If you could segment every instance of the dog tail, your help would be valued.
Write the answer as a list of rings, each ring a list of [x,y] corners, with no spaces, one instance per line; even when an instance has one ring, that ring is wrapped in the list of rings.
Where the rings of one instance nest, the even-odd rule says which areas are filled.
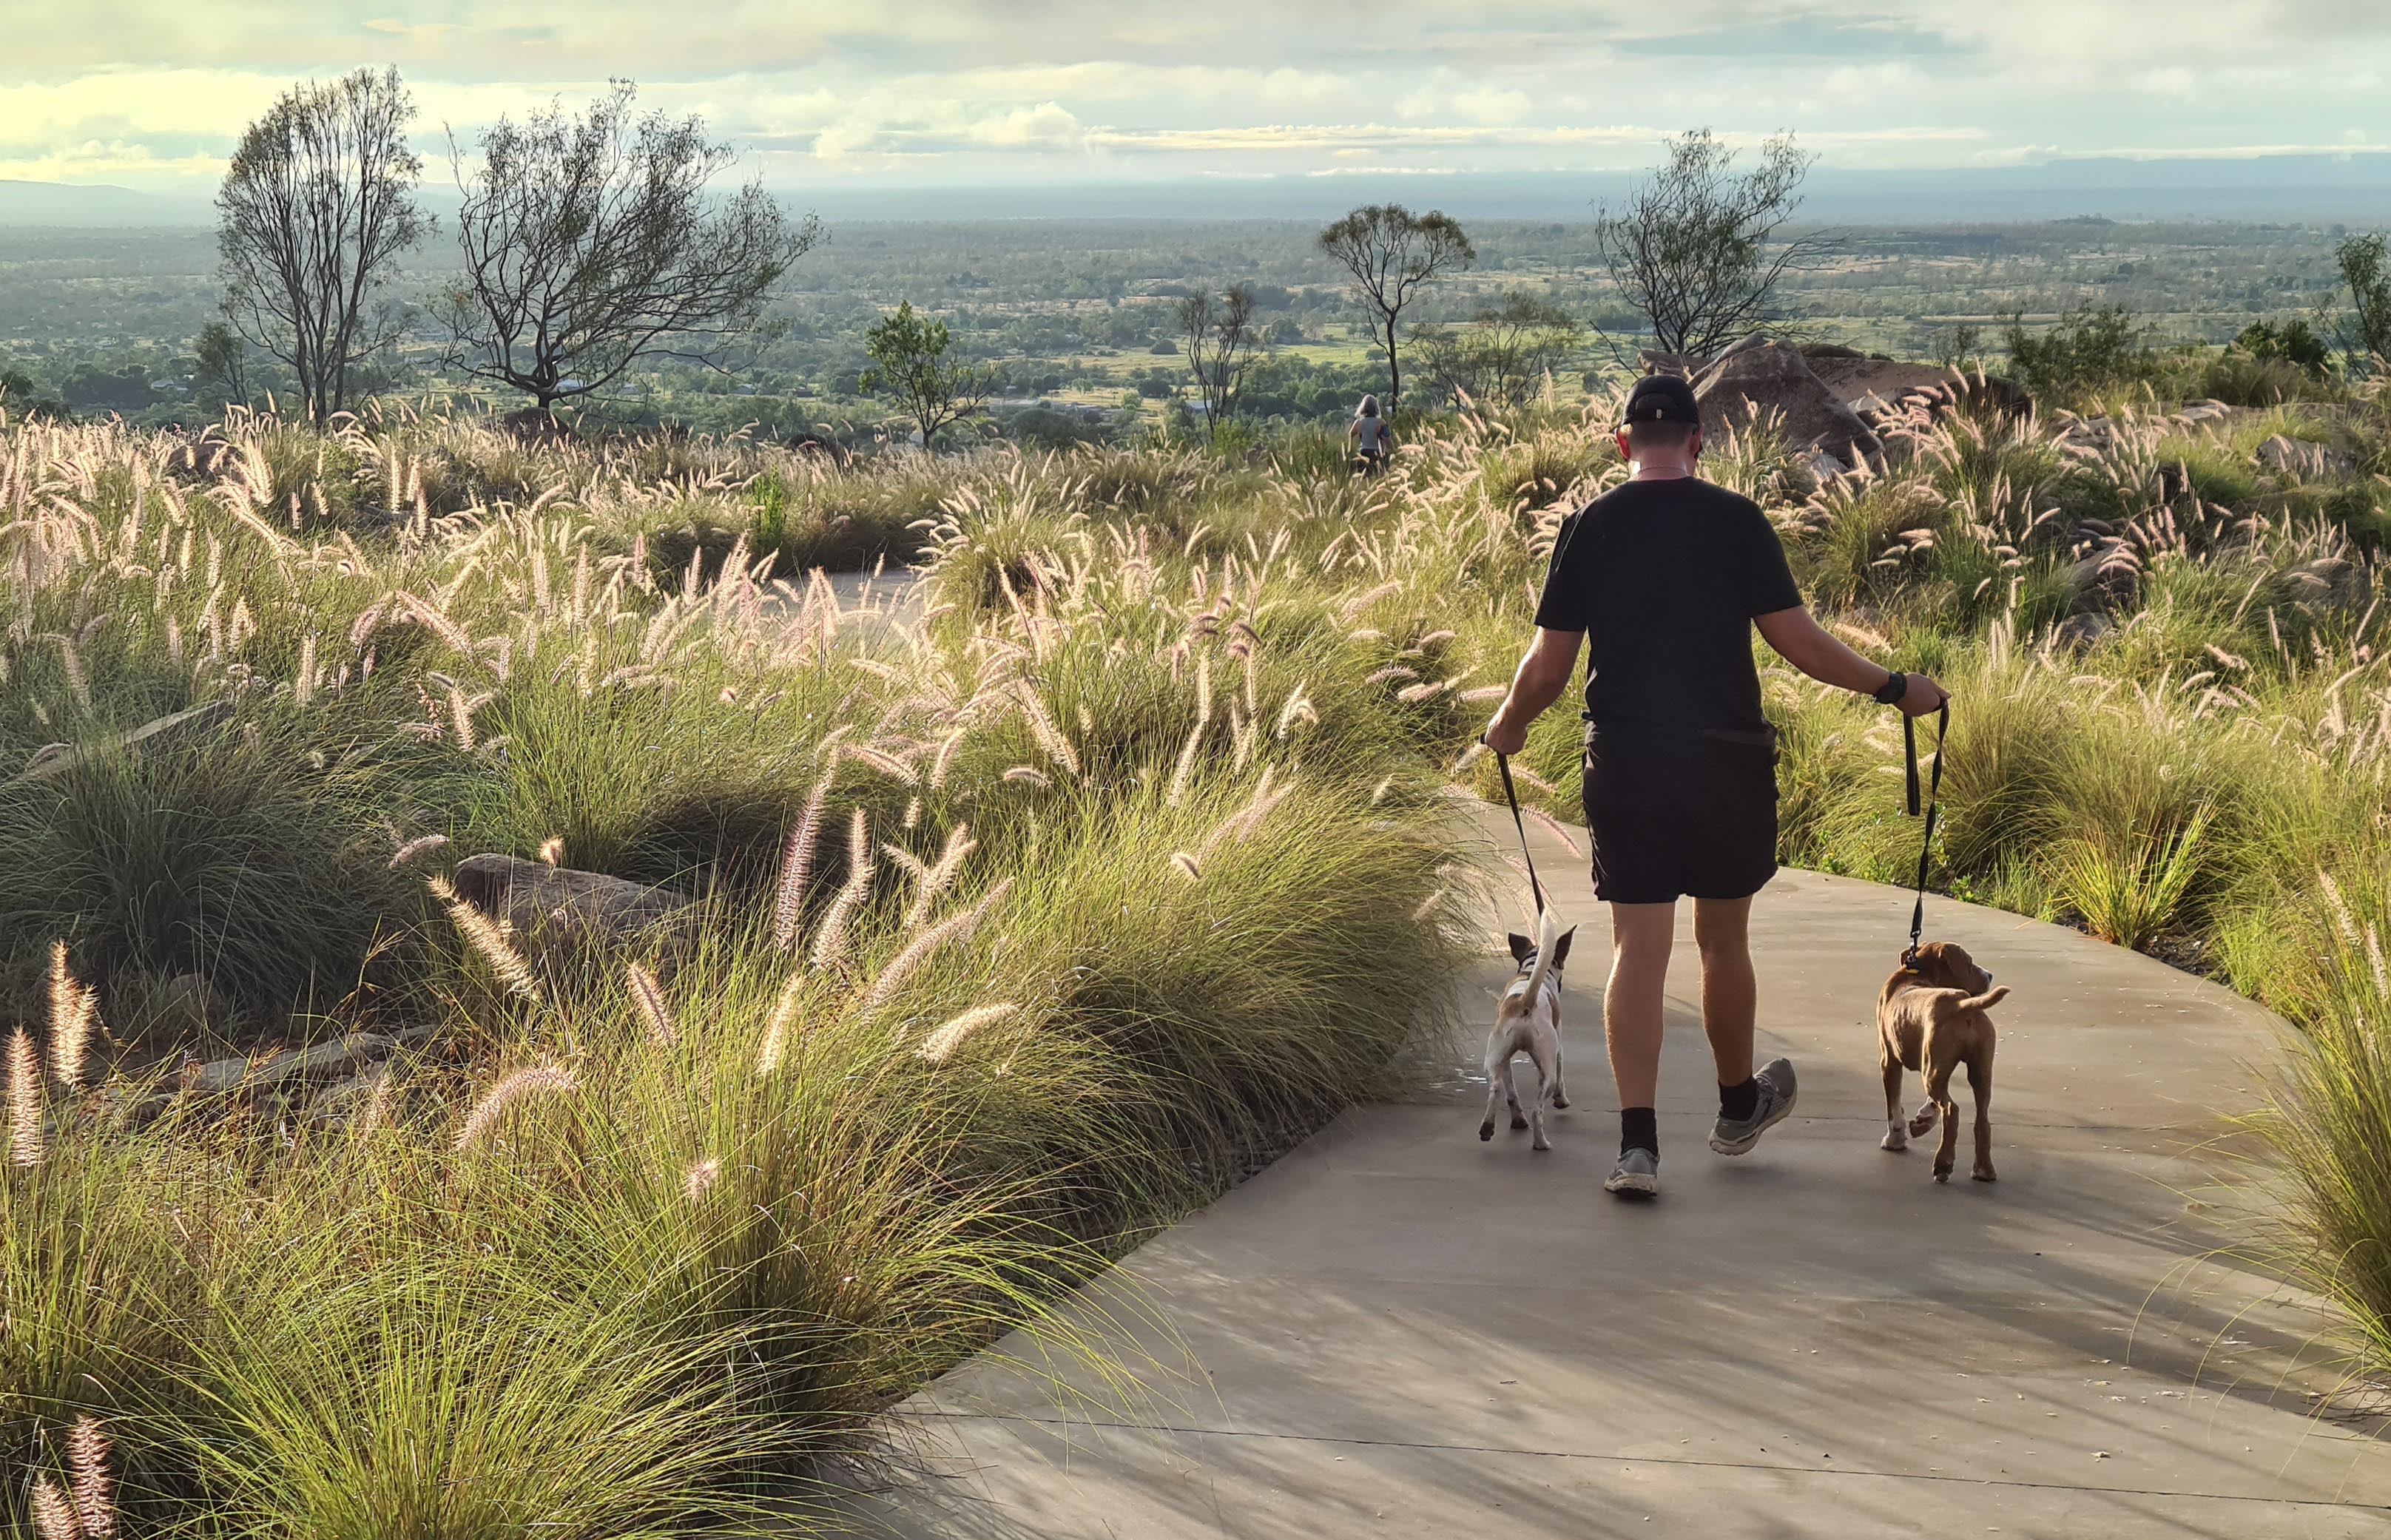
[[[1963,998],[1958,1003],[1958,1010],[1963,1011],[1980,1011],[1987,1009],[2006,999],[2010,992],[2008,986],[1996,986],[1984,994]]]
[[[1541,997],[1540,993],[1558,943],[1558,922],[1556,912],[1547,906],[1538,915],[1536,951],[1526,985],[1519,997],[1532,1012]]]

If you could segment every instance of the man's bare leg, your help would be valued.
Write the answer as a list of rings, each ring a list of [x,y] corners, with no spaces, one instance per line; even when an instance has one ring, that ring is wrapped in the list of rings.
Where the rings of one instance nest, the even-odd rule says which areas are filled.
[[[1604,1001],[1605,1024],[1610,1062],[1622,1110],[1650,1110],[1655,1105],[1662,1034],[1663,990],[1674,934],[1674,903],[1611,904],[1613,959]]]
[[[1797,1090],[1793,1066],[1782,1057],[1754,1071],[1756,985],[1749,944],[1750,898],[1731,900],[1695,899],[1693,921],[1702,965],[1702,1003],[1705,1029],[1712,1052],[1719,1086],[1720,1116],[1710,1145],[1719,1154],[1738,1155],[1749,1151],[1767,1129],[1791,1112]]]
[[[1715,1063],[1717,1080],[1722,1087],[1741,1087],[1753,1077],[1756,981],[1749,946],[1750,898],[1731,900],[1694,899],[1693,926],[1701,962],[1701,998],[1704,1025]]]
[[[1607,1191],[1624,1198],[1648,1198],[1658,1193],[1658,1140],[1655,1105],[1662,1034],[1663,991],[1674,925],[1674,902],[1610,905],[1613,955],[1604,1003],[1606,1035],[1621,1113],[1621,1156],[1604,1184]]]

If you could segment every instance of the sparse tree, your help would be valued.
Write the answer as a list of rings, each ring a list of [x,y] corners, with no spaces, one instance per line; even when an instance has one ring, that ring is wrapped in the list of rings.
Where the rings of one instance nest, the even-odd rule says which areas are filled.
[[[1197,291],[1181,299],[1176,309],[1183,350],[1212,425],[1224,421],[1234,411],[1246,371],[1253,360],[1259,340],[1252,323],[1256,299],[1248,285],[1232,285],[1217,303],[1208,291]]]
[[[2353,309],[2340,328],[2340,340],[2352,371],[2367,369],[2391,359],[2391,254],[2384,233],[2349,236],[2339,242],[2335,254],[2339,271],[2352,296]]]
[[[1564,310],[1520,290],[1509,292],[1501,305],[1480,310],[1465,328],[1424,328],[1415,334],[1415,345],[1433,390],[1458,402],[1464,400],[1503,409],[1524,404],[1547,374],[1559,368],[1578,346],[1582,329],[1577,319]]]
[[[291,369],[307,416],[320,421],[347,408],[355,367],[389,343],[397,329],[397,313],[377,302],[397,272],[397,259],[432,226],[413,201],[421,163],[407,147],[407,127],[416,110],[395,70],[360,71],[327,84],[308,82],[289,90],[240,137],[216,199],[225,315],[240,336]]]
[[[951,340],[946,322],[919,315],[908,301],[868,330],[864,344],[872,362],[858,382],[863,394],[890,395],[917,425],[925,451],[940,429],[977,409],[986,397],[989,382],[989,371],[948,356]]]
[[[246,343],[239,333],[224,320],[213,320],[205,324],[193,343],[195,390],[225,405],[247,405],[248,399],[246,378]]]
[[[1797,149],[1790,134],[1764,143],[1758,165],[1740,175],[1734,170],[1737,153],[1705,129],[1688,132],[1670,144],[1667,162],[1616,206],[1596,207],[1596,252],[1626,302],[1646,317],[1659,349],[1691,358],[1708,355],[1762,323],[1778,318],[1776,293],[1785,275],[1813,265],[1834,243],[1818,235],[1778,240],[1776,234],[1801,206],[1801,186],[1815,158]]]
[[[1352,291],[1371,315],[1375,332],[1387,352],[1389,373],[1386,410],[1390,416],[1400,403],[1401,383],[1398,329],[1401,315],[1424,285],[1449,272],[1466,268],[1475,260],[1475,249],[1457,222],[1438,211],[1416,216],[1400,204],[1361,206],[1321,231],[1320,246],[1350,273]]]
[[[529,394],[541,411],[606,388],[643,357],[668,357],[720,369],[729,349],[758,329],[771,287],[821,235],[814,216],[794,220],[755,182],[717,200],[708,187],[738,159],[731,147],[707,139],[702,119],[633,114],[634,84],[620,82],[579,116],[554,103],[520,124],[503,118],[481,137],[481,164],[469,175],[452,133],[450,155],[463,200],[457,220],[464,271],[437,304],[450,338],[444,363],[462,373]]]

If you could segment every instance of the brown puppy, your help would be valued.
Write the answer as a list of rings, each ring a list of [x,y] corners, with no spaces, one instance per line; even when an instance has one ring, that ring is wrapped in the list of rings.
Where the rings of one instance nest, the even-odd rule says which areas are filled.
[[[1880,1147],[1896,1151],[1906,1148],[1908,1137],[1924,1135],[1940,1116],[1942,1130],[1932,1170],[1937,1182],[1946,1182],[1955,1165],[1958,1109],[1949,1091],[1953,1070],[1965,1063],[1975,1112],[1973,1179],[1988,1183],[1997,1179],[1990,1155],[1989,1099],[1996,1033],[1985,1011],[2008,996],[1958,944],[1936,941],[1920,944],[1911,960],[1884,983],[1878,1007],[1880,1059],[1888,1107],[1888,1130]],[[1903,1069],[1921,1071],[1928,1099],[1905,1126],[1900,1107]]]

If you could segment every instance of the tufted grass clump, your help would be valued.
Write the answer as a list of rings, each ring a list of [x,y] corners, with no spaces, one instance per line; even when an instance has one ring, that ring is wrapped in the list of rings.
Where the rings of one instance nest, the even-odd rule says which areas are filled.
[[[38,774],[0,786],[0,903],[28,1020],[62,941],[90,992],[91,1073],[50,1076],[70,1051],[41,1028],[12,1040],[9,1171],[0,1178],[0,1456],[39,1470],[84,1416],[110,1429],[126,1523],[269,1534],[682,1534],[805,1520],[808,1461],[870,1450],[886,1403],[1015,1326],[1057,1351],[1101,1356],[1127,1340],[1054,1309],[1074,1283],[1390,1078],[1444,1007],[1456,894],[1424,749],[1450,735],[1466,649],[1357,571],[1430,532],[1385,510],[1366,549],[1317,543],[1300,495],[1196,459],[1092,455],[824,471],[747,446],[515,446],[487,425],[399,418],[343,430],[363,522],[333,529],[266,517],[257,498],[193,495],[119,432],[16,429],[10,497],[62,455],[90,470],[0,537],[22,627],[0,641],[0,743]],[[1020,582],[911,619],[785,568],[812,508],[881,509],[898,530],[947,504],[934,590],[1018,563]],[[453,867],[485,851],[664,886],[691,904],[668,937],[479,910]],[[407,1039],[352,1083],[189,1094],[179,1055],[277,1055],[353,1032]],[[1004,541],[979,515],[1005,503],[1086,512]],[[1412,703],[1367,678],[1399,655],[1452,676]],[[720,514],[727,539],[678,553],[668,537]],[[29,1523],[30,1488],[0,1487],[0,1523]]]

